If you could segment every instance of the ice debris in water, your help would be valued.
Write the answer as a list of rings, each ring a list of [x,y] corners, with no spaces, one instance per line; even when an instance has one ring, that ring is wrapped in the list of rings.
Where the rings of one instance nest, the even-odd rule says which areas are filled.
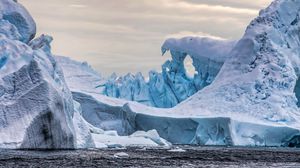
[[[113,155],[115,156],[113,157],[118,158],[129,158],[129,155],[127,153],[123,152],[120,152]]]

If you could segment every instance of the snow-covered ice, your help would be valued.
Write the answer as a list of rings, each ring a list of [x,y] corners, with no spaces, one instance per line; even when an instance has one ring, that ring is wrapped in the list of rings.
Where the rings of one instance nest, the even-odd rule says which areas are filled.
[[[11,0],[1,0],[0,3],[0,17],[2,21],[1,22],[4,20],[7,21],[14,26],[13,29],[15,28],[17,29],[20,36],[17,38],[21,41],[27,43],[34,38],[34,37],[36,33],[36,25],[33,19],[26,9],[19,3],[17,1]],[[0,31],[1,33],[1,29],[0,27]]]

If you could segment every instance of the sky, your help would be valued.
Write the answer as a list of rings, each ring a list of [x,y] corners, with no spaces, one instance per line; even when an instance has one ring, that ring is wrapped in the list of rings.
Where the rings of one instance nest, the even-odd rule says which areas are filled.
[[[209,36],[222,39],[239,39],[243,34],[246,27],[252,19],[258,15],[259,10],[264,8],[270,4],[271,0],[17,0],[27,8],[37,23],[38,34],[47,34],[54,37],[52,44],[52,52],[57,55],[67,56],[79,61],[86,61],[102,74],[107,76],[113,72],[123,75],[129,72],[133,73],[140,72],[147,75],[149,70],[160,70],[161,65],[171,56],[162,57],[160,48],[165,39],[170,37],[199,36]]]

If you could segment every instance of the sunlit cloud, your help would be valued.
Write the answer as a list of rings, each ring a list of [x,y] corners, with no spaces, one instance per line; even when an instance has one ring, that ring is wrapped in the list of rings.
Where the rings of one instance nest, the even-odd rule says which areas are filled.
[[[74,8],[86,8],[87,6],[86,5],[78,4],[70,4],[69,7]]]
[[[196,37],[205,37],[214,39],[219,40],[228,40],[225,38],[221,37],[212,35],[208,33],[200,32],[196,32],[184,31],[180,31],[180,32],[172,34],[167,35],[166,38],[181,38],[189,36]]]
[[[258,13],[258,11],[253,9],[245,8],[240,8],[227,6],[215,5],[209,5],[204,3],[202,4],[195,4],[182,1],[178,1],[174,2],[174,0],[164,0],[163,3],[166,7],[175,8],[182,8],[186,10],[196,10],[201,11],[201,10],[218,12],[219,13],[224,13],[241,14],[245,14],[254,15]]]
[[[255,10],[260,9],[264,7],[272,1],[269,0],[180,0],[182,1],[191,3],[196,4],[203,4],[214,5],[227,6],[236,8],[240,8],[255,9]]]

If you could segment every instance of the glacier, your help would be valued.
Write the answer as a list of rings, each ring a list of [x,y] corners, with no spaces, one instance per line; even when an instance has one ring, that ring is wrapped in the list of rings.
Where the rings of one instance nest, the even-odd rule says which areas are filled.
[[[237,41],[214,39],[203,37],[186,37],[179,39],[171,38],[166,40],[161,47],[162,55],[170,51],[171,59],[162,64],[162,72],[150,71],[148,80],[140,73],[134,74],[128,74],[122,77],[113,74],[107,79],[93,69],[88,63],[75,61],[66,57],[53,55],[51,51],[52,37],[47,35],[36,36],[36,24],[26,9],[15,0],[0,0],[0,141],[0,148],[47,149],[109,148],[128,146],[164,146],[168,147],[172,144],[207,145],[252,146],[273,146],[300,147],[300,125],[299,104],[300,94],[299,80],[300,74],[300,39],[299,35],[300,27],[300,2],[296,0],[275,0],[268,8],[261,10],[258,17],[253,20],[247,28],[243,37]],[[190,76],[187,72],[184,62],[188,56],[192,59],[195,70],[194,76]]]

